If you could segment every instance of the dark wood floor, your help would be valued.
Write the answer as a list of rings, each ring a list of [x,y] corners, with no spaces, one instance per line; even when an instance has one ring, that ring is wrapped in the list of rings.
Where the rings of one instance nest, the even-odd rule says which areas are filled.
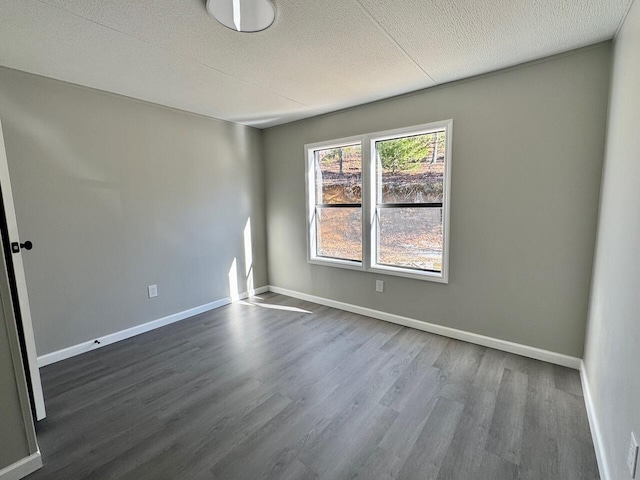
[[[248,301],[234,304],[42,369],[42,376],[49,417],[37,426],[45,466],[28,479],[222,479],[226,480],[295,479],[470,479],[585,480],[599,478],[578,375],[576,371],[273,294],[268,294]]]

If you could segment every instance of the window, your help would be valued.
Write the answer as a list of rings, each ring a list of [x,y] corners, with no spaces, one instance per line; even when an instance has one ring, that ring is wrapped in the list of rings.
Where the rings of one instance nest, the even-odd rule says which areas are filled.
[[[308,186],[312,197],[310,205],[312,209],[310,217],[312,228],[310,234],[310,247],[313,253],[311,259],[361,268],[363,251],[362,244],[362,146],[359,138],[356,143],[350,142],[340,142],[336,144],[308,150],[310,164]]]
[[[372,234],[372,266],[383,269],[387,268],[400,269],[417,273],[426,272],[442,275],[443,271],[445,170],[447,154],[447,130],[445,125],[419,133],[400,133],[371,137],[371,148],[374,159],[373,192],[372,198],[374,226]]]
[[[307,165],[308,234],[309,262],[447,283],[450,173],[450,152],[452,124],[450,120],[435,123],[305,146]]]

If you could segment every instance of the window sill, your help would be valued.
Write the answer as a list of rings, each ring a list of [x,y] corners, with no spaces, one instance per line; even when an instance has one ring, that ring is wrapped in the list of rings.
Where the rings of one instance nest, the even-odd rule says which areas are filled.
[[[347,269],[360,271],[364,271],[364,267],[362,262],[358,262],[345,260],[336,259],[321,257],[311,257],[307,262],[311,264],[325,266],[343,268]]]
[[[383,265],[374,265],[366,269],[362,262],[355,262],[344,260],[319,257],[314,257],[308,260],[309,264],[347,269],[378,274],[388,275],[446,284],[448,284],[448,277],[443,273],[412,270],[402,268]]]
[[[414,279],[439,283],[448,284],[448,279],[444,272],[441,273],[406,269],[402,268],[382,265],[372,265],[367,271],[380,274],[396,276]]]

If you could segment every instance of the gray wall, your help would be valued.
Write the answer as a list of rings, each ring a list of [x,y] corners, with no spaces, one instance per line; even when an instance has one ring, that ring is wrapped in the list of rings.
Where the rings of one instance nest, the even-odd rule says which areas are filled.
[[[610,467],[612,480],[630,478],[625,462],[631,431],[635,431],[636,440],[640,441],[640,294],[640,3],[636,0],[615,42],[606,149],[596,251],[585,356],[585,366],[597,419],[600,426],[605,453]]]
[[[273,285],[579,357],[582,356],[594,246],[604,140],[610,67],[610,42],[502,72],[290,124],[266,130],[264,135],[267,196],[269,279]],[[305,225],[304,144],[363,133],[430,122],[453,118],[450,274],[448,285],[307,264],[306,260]],[[385,293],[375,294],[375,278],[385,278]]]
[[[264,181],[261,131],[3,68],[0,72],[0,107],[21,239],[34,241],[35,249],[23,255],[39,356],[59,349],[230,296],[229,272],[235,258],[240,292],[246,291],[244,228],[251,219],[252,274],[255,287],[267,284],[264,208]],[[158,284],[159,297],[147,299],[147,285]]]

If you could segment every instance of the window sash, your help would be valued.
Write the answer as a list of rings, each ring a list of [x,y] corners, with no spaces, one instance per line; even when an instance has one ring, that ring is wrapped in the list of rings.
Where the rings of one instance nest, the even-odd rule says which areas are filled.
[[[372,263],[374,267],[377,266],[390,267],[395,269],[408,270],[418,272],[427,272],[434,273],[439,275],[443,273],[444,266],[441,270],[414,267],[389,263],[385,263],[378,260],[381,242],[380,229],[381,225],[380,218],[380,209],[392,208],[396,209],[401,208],[444,208],[443,202],[432,202],[430,203],[411,204],[405,203],[396,204],[389,203],[376,205],[374,225],[375,233],[372,237],[371,241]],[[444,265],[444,228],[443,229],[443,243],[442,262]],[[444,209],[443,211],[443,225],[444,223]]]
[[[305,150],[307,157],[307,200],[312,202],[308,209],[309,215],[307,248],[308,252],[308,261],[313,263],[328,264],[350,268],[363,269],[363,260],[321,254],[320,229],[320,211],[332,209],[360,209],[360,216],[363,217],[364,210],[362,201],[364,190],[364,171],[365,165],[364,144],[360,136],[341,139],[331,142],[327,142],[311,145],[305,145]],[[360,151],[360,179],[355,185],[359,185],[361,202],[343,203],[321,203],[323,199],[323,182],[321,173],[322,169],[319,152],[333,149],[359,147]],[[364,244],[363,221],[360,225],[360,244],[359,255],[361,259],[364,255],[365,249]]]

